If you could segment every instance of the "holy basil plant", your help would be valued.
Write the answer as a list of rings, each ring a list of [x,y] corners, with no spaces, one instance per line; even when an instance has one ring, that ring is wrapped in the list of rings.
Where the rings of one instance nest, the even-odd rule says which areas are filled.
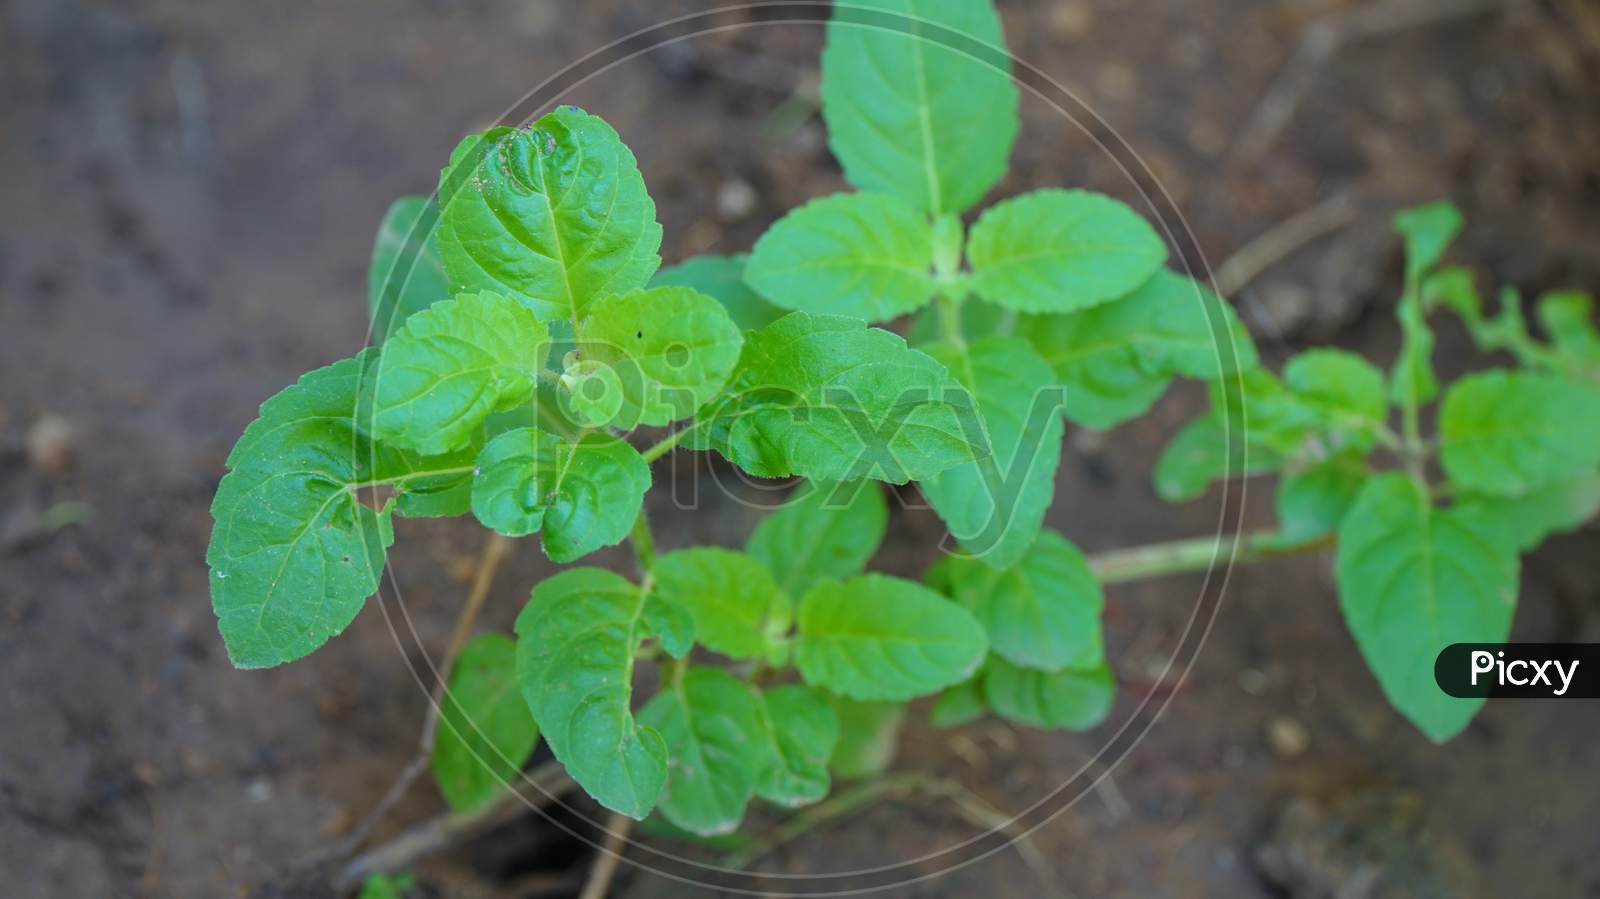
[[[1448,643],[1504,640],[1513,621],[1519,554],[1593,516],[1600,501],[1600,343],[1587,296],[1557,292],[1538,301],[1536,339],[1513,292],[1488,316],[1465,270],[1440,265],[1461,218],[1444,204],[1399,215],[1408,261],[1398,311],[1403,347],[1390,372],[1339,349],[1309,349],[1268,372],[1229,303],[1169,263],[1158,231],[1122,201],[1080,190],[1036,190],[975,210],[1003,175],[1018,128],[1018,93],[1005,66],[951,46],[951,33],[1002,48],[1000,21],[987,2],[959,0],[875,1],[835,15],[822,59],[822,116],[851,191],[813,200],[777,220],[746,256],[703,256],[659,270],[662,227],[633,153],[607,121],[574,107],[464,138],[441,171],[436,198],[405,197],[384,217],[370,265],[371,347],[303,377],[266,402],[228,457],[207,556],[214,609],[230,659],[242,669],[274,666],[306,656],[345,629],[377,591],[399,518],[465,516],[564,565],[626,540],[637,547],[636,577],[579,563],[535,584],[511,634],[484,633],[465,645],[448,676],[432,767],[445,800],[465,810],[492,800],[543,742],[581,788],[610,809],[705,836],[737,828],[752,799],[796,807],[826,797],[832,777],[868,776],[888,765],[907,701],[931,696],[933,722],[951,726],[987,713],[1042,729],[1092,729],[1112,711],[1115,687],[1101,632],[1102,586],[1120,579],[1044,523],[1067,427],[1107,429],[1144,414],[1178,377],[1209,382],[1213,407],[1175,435],[1154,472],[1155,492],[1172,501],[1196,499],[1217,479],[1276,473],[1278,530],[1242,539],[1240,556],[1335,546],[1339,603],[1356,643],[1393,705],[1434,741],[1458,734],[1482,702],[1446,697],[1432,682],[1433,657]],[[678,447],[707,451],[754,477],[796,479],[793,494],[737,547],[683,546],[657,555],[642,511],[655,460]],[[915,482],[953,539],[922,582],[866,570],[891,521],[882,485]],[[1431,364],[1430,312],[1452,309],[1483,348],[1507,352],[1516,364],[1441,384]],[[1209,565],[1216,539],[1152,547],[1140,575]],[[1438,400],[1434,435],[1422,432],[1423,409]]]

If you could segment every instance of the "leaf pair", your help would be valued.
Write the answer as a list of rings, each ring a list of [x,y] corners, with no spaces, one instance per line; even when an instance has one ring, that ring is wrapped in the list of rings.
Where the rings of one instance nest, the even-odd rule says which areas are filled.
[[[660,732],[668,748],[668,785],[660,800],[660,810],[672,824],[702,836],[731,832],[737,827],[751,798],[756,796],[787,806],[805,805],[825,797],[829,786],[827,764],[839,735],[839,722],[826,696],[805,686],[791,685],[764,690],[740,681],[722,669],[694,666],[667,684],[641,711],[640,720]]]
[[[1021,559],[1003,571],[967,559],[947,557],[927,572],[927,582],[973,612],[989,637],[990,654],[978,676],[946,690],[934,707],[933,721],[949,727],[978,716],[986,709],[1031,726],[1053,729],[1087,729],[1099,723],[1109,713],[1115,688],[1104,655],[1101,631],[1102,592],[1082,553],[1054,531],[1042,531]]]
[[[748,334],[725,394],[701,410],[687,444],[697,449],[713,449],[752,475],[775,478],[796,475],[827,481],[849,481],[870,478],[896,483],[922,479],[974,458],[976,453],[946,393],[947,370],[930,356],[908,348],[902,338],[851,318],[795,312]]]
[[[360,423],[357,408],[363,381],[369,377],[377,352],[371,351],[309,373],[262,405],[260,417],[249,425],[227,459],[229,473],[222,479],[211,508],[215,523],[207,553],[214,610],[231,660],[241,668],[266,667],[301,658],[343,630],[376,590],[392,535],[391,514],[397,509],[409,515],[436,512],[428,503],[409,504],[403,491],[411,485],[426,488],[425,497],[447,491],[472,471],[471,452],[429,458],[373,443]],[[403,492],[395,502],[375,509],[364,491],[389,486]]]

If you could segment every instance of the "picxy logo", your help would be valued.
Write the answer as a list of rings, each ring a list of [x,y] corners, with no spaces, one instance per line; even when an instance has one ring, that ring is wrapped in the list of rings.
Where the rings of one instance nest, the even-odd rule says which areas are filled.
[[[1550,688],[1553,696],[1565,696],[1579,665],[1579,660],[1572,659],[1568,668],[1563,668],[1561,662],[1555,659],[1545,659],[1541,660],[1518,658],[1507,660],[1505,651],[1473,650],[1470,655],[1470,678],[1473,686],[1479,686],[1481,675],[1493,674],[1493,682],[1499,686],[1537,687],[1541,684]],[[1560,688],[1556,689],[1556,678],[1560,679]]]

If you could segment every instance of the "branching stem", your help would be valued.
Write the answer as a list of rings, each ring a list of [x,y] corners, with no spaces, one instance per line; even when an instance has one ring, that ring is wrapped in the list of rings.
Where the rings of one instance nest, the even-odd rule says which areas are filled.
[[[1100,582],[1108,585],[1206,569],[1217,563],[1226,562],[1229,551],[1233,552],[1233,563],[1252,562],[1277,556],[1290,555],[1317,550],[1332,545],[1331,536],[1295,542],[1271,530],[1242,535],[1233,543],[1228,536],[1207,536],[1119,549],[1093,555],[1089,559],[1091,568]]]

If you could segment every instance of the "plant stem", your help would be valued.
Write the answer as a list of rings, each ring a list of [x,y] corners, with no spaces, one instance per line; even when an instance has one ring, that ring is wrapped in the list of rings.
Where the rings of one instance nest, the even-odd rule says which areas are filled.
[[[695,427],[691,425],[669,434],[660,441],[644,450],[641,455],[646,464],[651,463],[674,448]]]
[[[390,873],[408,868],[421,858],[489,829],[527,810],[529,804],[536,808],[541,808],[577,786],[558,762],[550,761],[528,772],[524,782],[511,785],[482,806],[466,811],[452,811],[412,827],[389,842],[376,847],[351,860],[334,877],[335,888],[342,890],[351,889],[370,873]]]
[[[965,347],[965,339],[962,326],[960,304],[941,293],[936,299],[941,334],[942,338],[958,347]]]
[[[629,539],[634,551],[641,578],[648,578],[654,566],[656,559],[654,540],[645,509],[641,508],[630,531]]]
[[[427,768],[432,754],[440,721],[445,691],[450,673],[484,604],[500,563],[510,546],[510,540],[497,533],[492,533],[481,554],[467,598],[457,618],[450,641],[437,669],[437,679],[418,741],[417,754],[400,773],[381,799],[360,823],[342,840],[337,843],[322,857],[336,859],[358,850],[384,816],[402,797]]]
[[[722,866],[733,869],[742,869],[776,849],[818,827],[846,816],[863,808],[886,794],[908,792],[928,780],[922,772],[903,772],[866,781],[836,794],[785,821],[770,839],[754,842],[725,858]]]
[[[578,899],[602,899],[606,894],[622,857],[627,837],[634,820],[620,813],[613,813],[607,820],[607,837],[595,860],[589,877]]]
[[[1276,532],[1263,531],[1240,536],[1235,544],[1230,538],[1209,536],[1114,550],[1090,556],[1089,563],[1096,577],[1102,584],[1121,583],[1185,572],[1204,570],[1219,562],[1226,562],[1229,549],[1233,551],[1232,562],[1251,562],[1282,555],[1291,555],[1331,546],[1331,536],[1291,543]]]

